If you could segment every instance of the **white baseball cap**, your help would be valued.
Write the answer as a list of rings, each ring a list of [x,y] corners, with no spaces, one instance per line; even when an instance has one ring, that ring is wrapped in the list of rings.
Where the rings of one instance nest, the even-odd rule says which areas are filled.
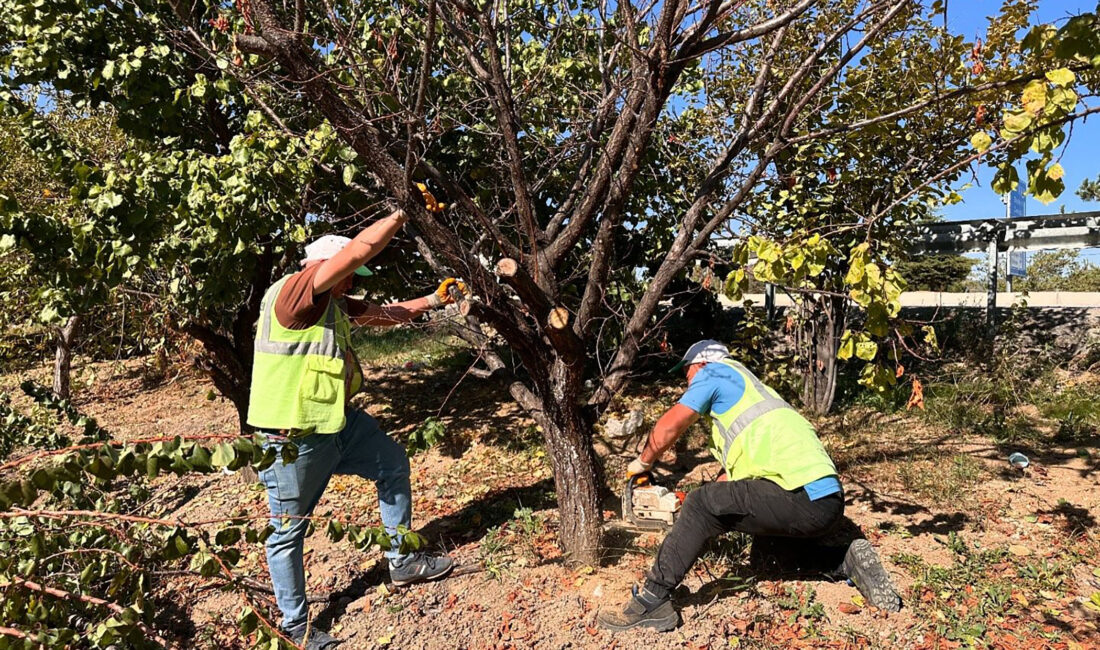
[[[310,262],[330,259],[351,242],[350,238],[342,236],[329,234],[325,235],[304,247],[305,257],[300,261],[303,266]],[[363,265],[354,271],[356,275],[367,277],[374,274]]]
[[[723,344],[715,340],[708,339],[699,341],[688,348],[681,361],[668,371],[671,372],[676,372],[688,365],[716,362],[730,357],[729,349]]]

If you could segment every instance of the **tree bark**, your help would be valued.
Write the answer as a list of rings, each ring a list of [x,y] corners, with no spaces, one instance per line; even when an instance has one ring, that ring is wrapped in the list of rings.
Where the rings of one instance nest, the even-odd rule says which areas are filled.
[[[812,297],[807,296],[800,308],[798,331],[798,344],[803,376],[802,399],[804,406],[814,415],[825,415],[830,411],[836,394],[837,372],[837,355],[840,337],[846,324],[847,298],[839,296],[824,295]]]
[[[579,393],[582,376],[577,366],[570,366],[560,358],[553,363],[552,393],[540,395],[545,416],[542,423],[553,471],[560,517],[559,539],[568,564],[581,565],[596,565],[599,559],[602,518],[600,507],[599,467],[592,444],[592,427],[579,405]]]
[[[74,315],[69,318],[64,326],[58,330],[58,334],[53,379],[53,391],[56,396],[62,399],[71,399],[71,379],[72,345],[81,322],[81,315]]]

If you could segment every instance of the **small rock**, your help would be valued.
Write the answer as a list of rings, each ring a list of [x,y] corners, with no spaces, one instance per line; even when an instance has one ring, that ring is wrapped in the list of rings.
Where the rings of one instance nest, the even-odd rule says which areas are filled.
[[[607,436],[614,438],[628,438],[634,436],[644,424],[645,416],[643,409],[638,408],[629,412],[625,418],[621,420],[617,419],[609,419],[606,423],[604,429]]]
[[[857,614],[861,612],[861,608],[855,605],[850,603],[843,602],[838,605],[838,610],[843,613],[848,614]]]

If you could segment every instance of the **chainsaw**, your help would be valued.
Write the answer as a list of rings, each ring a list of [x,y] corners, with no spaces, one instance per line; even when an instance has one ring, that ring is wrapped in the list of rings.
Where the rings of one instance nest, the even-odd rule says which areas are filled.
[[[627,479],[622,498],[622,510],[624,519],[632,526],[641,530],[664,531],[672,527],[685,497],[683,492],[673,491],[653,483],[651,475],[647,473],[633,476]]]

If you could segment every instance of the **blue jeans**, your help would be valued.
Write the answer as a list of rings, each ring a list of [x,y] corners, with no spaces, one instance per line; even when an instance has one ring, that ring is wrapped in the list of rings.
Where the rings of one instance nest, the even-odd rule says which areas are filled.
[[[348,409],[346,427],[337,434],[316,434],[295,440],[299,457],[292,463],[284,466],[280,455],[274,464],[260,473],[260,480],[266,486],[274,531],[266,541],[266,554],[277,603],[284,617],[283,627],[289,630],[308,621],[303,553],[305,535],[310,520],[286,517],[309,517],[334,474],[355,475],[374,481],[378,490],[381,519],[392,540],[393,548],[385,554],[390,559],[401,556],[396,550],[400,543],[396,527],[411,525],[411,495],[409,461],[403,447],[384,433],[374,418],[356,409]],[[280,452],[286,440],[272,435],[266,444]]]

